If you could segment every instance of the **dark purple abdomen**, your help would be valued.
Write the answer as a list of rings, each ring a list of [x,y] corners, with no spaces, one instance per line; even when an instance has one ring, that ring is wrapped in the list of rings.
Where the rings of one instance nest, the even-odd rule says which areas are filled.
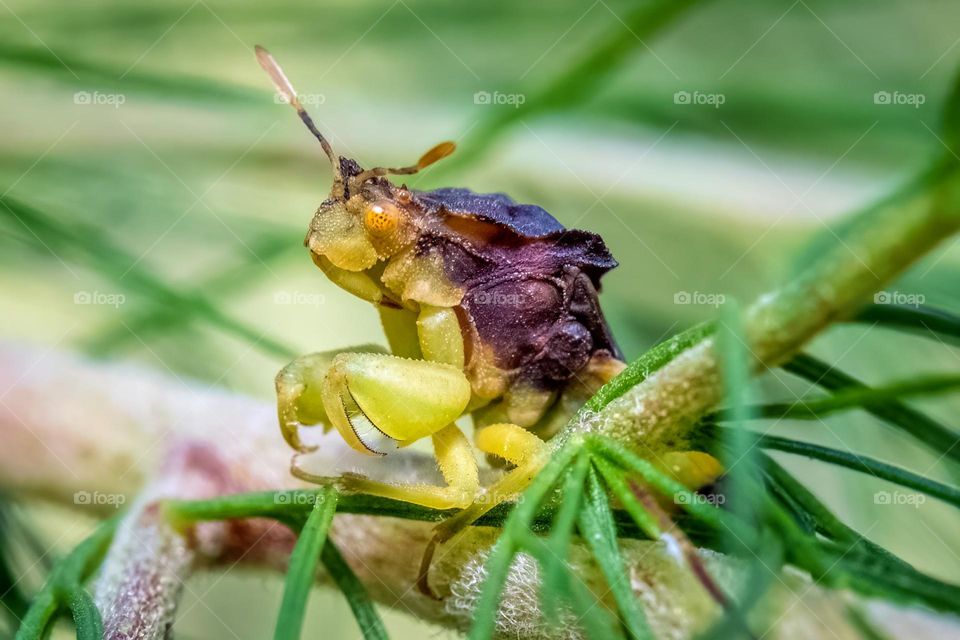
[[[538,388],[552,389],[561,387],[586,365],[592,355],[601,349],[618,359],[621,355],[610,335],[598,303],[596,292],[589,278],[577,268],[567,266],[554,275],[508,277],[496,279],[469,289],[461,303],[466,317],[473,326],[478,339],[494,351],[497,366],[507,371],[516,371],[518,377]]]
[[[473,328],[469,333],[494,353],[497,366],[540,388],[558,388],[580,371],[594,354],[601,351],[623,359],[612,338],[599,305],[597,292],[601,275],[617,265],[599,236],[582,230],[567,230],[541,207],[517,203],[503,194],[477,194],[464,189],[442,189],[416,195],[419,203],[434,221],[432,232],[423,234],[418,243],[421,251],[440,249],[448,279],[465,290],[461,318]]]

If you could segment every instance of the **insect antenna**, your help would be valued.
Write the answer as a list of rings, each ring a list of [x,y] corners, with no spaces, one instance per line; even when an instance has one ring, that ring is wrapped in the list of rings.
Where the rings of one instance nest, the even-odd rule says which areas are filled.
[[[342,183],[342,177],[338,160],[329,142],[318,129],[310,116],[303,107],[294,88],[273,56],[262,46],[256,44],[255,49],[257,61],[270,77],[277,91],[287,102],[293,106],[301,120],[320,143],[331,163],[335,184]]]
[[[446,141],[438,144],[430,149],[420,157],[416,164],[404,167],[393,168],[379,167],[366,170],[355,176],[352,180],[353,183],[359,185],[371,178],[389,174],[398,175],[407,175],[414,174],[442,159],[452,154],[456,147],[455,143],[451,141]]]

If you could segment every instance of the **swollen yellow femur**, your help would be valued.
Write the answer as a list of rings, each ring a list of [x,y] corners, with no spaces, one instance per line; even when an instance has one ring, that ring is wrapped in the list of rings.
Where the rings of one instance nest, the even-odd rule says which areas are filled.
[[[364,225],[370,234],[379,237],[387,236],[395,231],[400,224],[401,213],[395,205],[387,201],[380,201],[372,204],[367,207],[364,215]]]

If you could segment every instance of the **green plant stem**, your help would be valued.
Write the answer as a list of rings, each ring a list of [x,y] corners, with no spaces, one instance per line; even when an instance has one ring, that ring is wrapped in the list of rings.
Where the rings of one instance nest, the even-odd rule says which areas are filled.
[[[810,519],[814,524],[815,530],[836,540],[852,540],[859,539],[859,534],[841,521],[808,489],[800,482],[790,474],[778,463],[765,453],[761,453],[759,457],[769,482],[773,483],[781,489],[784,494],[789,495],[792,500]]]
[[[858,322],[914,332],[920,336],[950,343],[960,347],[960,317],[947,311],[925,306],[914,307],[882,304],[871,304],[861,309],[853,319]]]
[[[303,490],[266,491],[235,494],[200,500],[166,500],[162,506],[165,516],[175,527],[183,527],[198,521],[213,521],[252,517],[270,517],[294,527],[310,513],[317,499],[318,489]]]
[[[814,523],[815,530],[828,538],[841,542],[856,542],[863,539],[860,534],[841,521],[808,489],[766,453],[761,453],[759,457],[763,466],[767,481],[775,484],[799,506]]]
[[[82,585],[99,564],[113,538],[119,518],[115,517],[104,522],[69,554],[57,564],[41,590],[35,597],[17,632],[16,640],[39,640],[48,637],[51,624],[60,611],[70,608],[80,637],[85,639],[103,636],[102,623],[99,613]]]
[[[322,552],[321,557],[324,566],[347,601],[359,626],[361,632],[365,640],[386,640],[388,635],[383,622],[372,602],[367,591],[343,557],[336,545],[328,538]]]
[[[673,359],[679,353],[699,343],[714,332],[716,326],[712,323],[701,323],[669,338],[653,347],[631,363],[617,376],[598,390],[583,407],[587,411],[600,411],[611,402],[642,382]]]
[[[958,201],[958,165],[953,159],[939,161],[918,180],[911,181],[896,194],[854,218],[841,241],[821,250],[816,260],[804,271],[747,308],[743,322],[745,338],[751,352],[753,369],[759,371],[789,359],[801,346],[834,321],[850,316],[876,291],[960,227],[960,205]],[[609,402],[599,417],[588,422],[588,429],[608,434],[623,444],[639,444],[652,448],[682,442],[698,419],[720,401],[722,384],[714,338],[708,336],[676,353],[652,375],[646,375],[614,402]],[[584,429],[583,421],[576,421],[567,429],[575,433]]]
[[[872,458],[810,443],[802,442],[776,436],[765,436],[755,438],[755,442],[765,449],[777,450],[823,461],[876,477],[899,485],[913,489],[944,501],[960,508],[960,490],[940,483],[893,465],[888,464]]]
[[[78,640],[101,640],[104,636],[104,631],[102,619],[92,598],[86,590],[81,588],[74,591],[69,603],[75,626]]]
[[[861,535],[839,519],[808,489],[765,452],[759,456],[768,483],[778,487],[784,493],[790,496],[793,502],[798,505],[813,523],[817,532],[828,538],[842,543],[853,544],[871,554],[885,559],[896,566],[898,570],[914,571],[912,567],[886,550]]]
[[[641,458],[612,439],[601,436],[593,436],[586,442],[596,453],[605,457],[623,469],[637,473],[643,481],[662,495],[672,496],[677,504],[693,517],[707,524],[715,530],[721,530],[725,527],[736,533],[745,546],[752,537],[753,530],[745,526],[740,520],[710,504],[705,503],[695,498],[692,492],[674,479],[658,469],[650,462]],[[659,531],[660,527],[651,525],[651,532]]]
[[[960,613],[960,587],[933,579],[912,569],[905,570],[883,558],[858,552],[854,545],[834,549],[826,559],[831,569],[816,576],[821,583],[833,588],[846,588],[851,587],[861,594],[909,604],[921,604],[941,612]]]
[[[751,487],[755,473],[755,449],[752,445],[750,432],[746,428],[746,422],[755,416],[755,408],[750,405],[752,394],[750,368],[751,364],[739,305],[734,301],[723,306],[716,336],[721,365],[726,407],[723,411],[723,419],[729,421],[732,426],[720,433],[724,444],[721,457],[727,476],[727,489],[732,509],[746,521],[756,523],[761,519]]]
[[[47,630],[51,622],[58,612],[60,604],[51,590],[44,590],[35,596],[28,610],[21,623],[16,636],[16,640],[39,640],[48,636]]]
[[[958,437],[952,430],[922,413],[892,399],[883,399],[862,408],[868,413],[901,430],[931,448],[935,453],[960,463],[960,449],[957,445]],[[853,389],[861,389],[867,387],[863,383],[849,375],[807,354],[799,354],[783,365],[784,370],[810,381],[819,386],[834,392]]]
[[[617,541],[614,522],[607,495],[598,478],[596,470],[591,469],[588,475],[584,508],[580,510],[578,523],[582,536],[591,549],[616,601],[624,625],[634,640],[652,639],[654,636],[643,610],[632,591]]]
[[[938,375],[936,376],[918,376],[909,380],[876,387],[858,386],[850,386],[839,390],[830,396],[788,403],[772,403],[748,407],[750,417],[758,419],[792,419],[815,420],[831,414],[851,409],[861,408],[884,403],[892,399],[916,395],[930,395],[952,391],[960,387],[960,375]],[[721,412],[707,417],[706,419],[725,420]]]
[[[567,570],[565,563],[568,556],[573,532],[581,505],[584,484],[590,464],[589,457],[581,452],[572,468],[566,473],[561,492],[561,505],[556,511],[548,537],[547,543],[552,552],[551,557],[543,567],[543,579],[541,583],[541,602],[548,622],[555,625],[559,623],[559,602],[555,590],[548,587],[563,579],[562,574]]]
[[[944,239],[954,234],[960,226],[960,207],[957,196],[959,164],[949,157],[935,163],[921,179],[926,188],[916,192],[912,183],[905,188],[903,197],[890,199],[878,208],[869,210],[854,219],[844,238],[823,251],[819,259],[780,289],[761,298],[748,309],[745,325],[748,341],[756,358],[767,365],[778,364],[793,354],[808,340],[833,321],[853,314],[865,300]]]
[[[298,539],[290,558],[282,601],[279,612],[274,636],[275,640],[299,640],[301,633],[308,597],[316,578],[316,570],[332,519],[336,509],[337,494],[334,488],[324,488],[317,492],[316,499],[311,512],[299,534]]]
[[[295,528],[309,513],[316,496],[317,489],[297,489],[289,490],[254,492],[227,495],[203,500],[168,500],[163,503],[164,514],[174,526],[183,527],[197,521],[216,521],[240,518],[261,517],[273,518]],[[342,513],[383,516],[430,522],[440,522],[455,514],[457,510],[438,510],[395,500],[362,494],[341,494],[338,499],[337,513]],[[512,504],[503,504],[481,517],[475,524],[479,526],[501,526],[512,508]]]
[[[272,504],[275,492],[256,492],[230,495],[202,500],[167,500],[163,505],[165,515],[175,527],[184,528],[195,522],[261,517],[273,518],[297,530],[308,514],[316,490],[291,490],[297,497],[298,504],[278,508]],[[456,514],[457,510],[438,510],[380,497],[362,494],[348,495],[339,496],[337,513],[379,516],[434,523],[442,522]],[[475,521],[472,526],[501,528],[514,507],[514,503],[504,503]],[[530,525],[530,530],[537,533],[553,531],[552,523],[560,516],[555,504],[545,504]],[[644,533],[636,529],[628,515],[619,510],[614,513],[618,526],[618,536],[622,538],[648,538]]]

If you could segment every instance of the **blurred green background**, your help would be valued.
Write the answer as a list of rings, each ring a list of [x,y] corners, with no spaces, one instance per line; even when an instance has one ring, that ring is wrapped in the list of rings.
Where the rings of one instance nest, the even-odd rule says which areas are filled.
[[[382,335],[375,311],[327,283],[300,244],[312,212],[329,190],[329,172],[319,148],[288,107],[277,103],[252,55],[254,43],[271,48],[336,149],[365,165],[410,163],[435,142],[450,138],[461,144],[457,156],[408,181],[412,187],[465,186],[543,205],[562,222],[601,233],[622,265],[606,278],[603,302],[628,357],[712,314],[719,295],[750,301],[804,264],[807,243],[842,236],[844,215],[895,189],[944,148],[938,134],[941,108],[960,59],[960,7],[951,2],[732,1],[668,3],[667,15],[651,2],[453,3],[431,0],[302,2],[0,0],[0,76],[3,141],[0,151],[0,336],[135,362],[271,399],[273,375],[293,354],[366,342]],[[959,518],[940,503],[876,507],[873,497],[883,483],[817,463],[781,458],[858,529],[941,579],[960,581]],[[259,638],[269,635],[280,594],[280,577],[232,574],[193,579],[176,628],[179,638]],[[814,353],[870,382],[959,368],[958,350],[861,326],[837,328],[814,345]],[[933,477],[946,478],[938,462],[897,433],[855,412],[817,423],[779,424],[775,431],[881,457]],[[924,297],[927,303],[960,311],[960,249],[948,243],[889,290]],[[329,637],[360,637],[339,593],[317,592],[309,617]],[[400,614],[386,614],[395,637],[444,636]],[[770,398],[791,400],[806,387],[783,375],[762,383]],[[960,403],[940,400],[918,404],[951,424]],[[48,528],[68,516],[35,506],[24,515]],[[59,536],[41,539],[44,550]]]

